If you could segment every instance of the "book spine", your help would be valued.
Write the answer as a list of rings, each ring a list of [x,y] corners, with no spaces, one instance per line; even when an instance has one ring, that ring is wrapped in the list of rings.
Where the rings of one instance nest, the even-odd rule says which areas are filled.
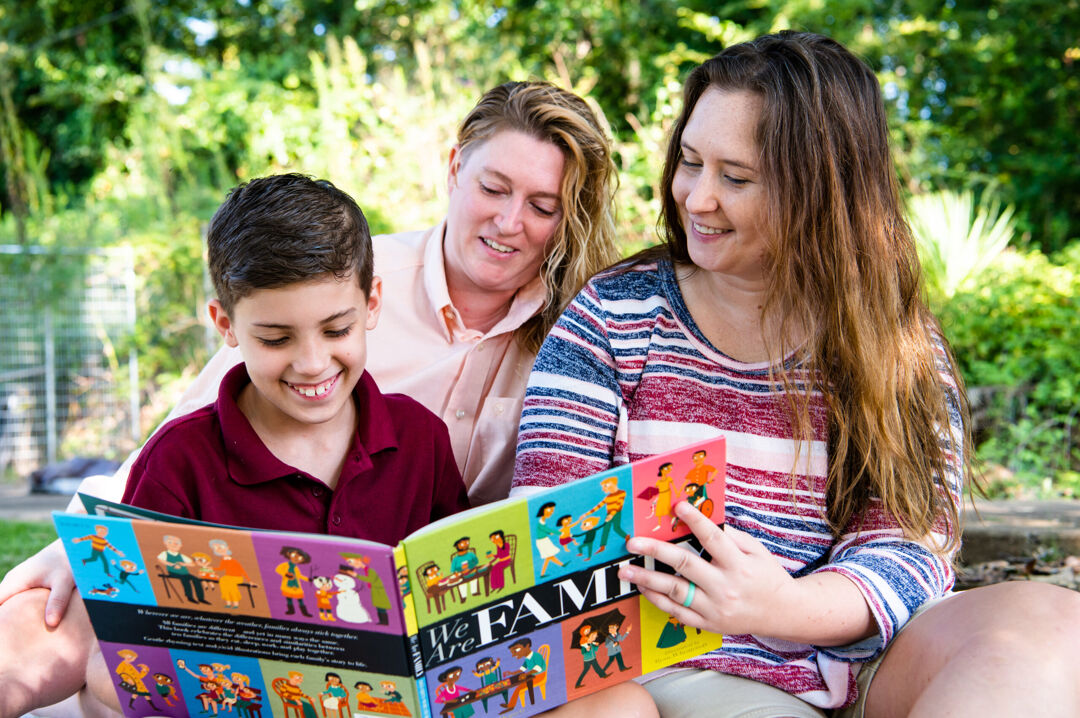
[[[426,685],[424,664],[420,647],[417,619],[415,612],[412,591],[401,591],[402,614],[403,624],[406,628],[406,650],[411,659],[418,701],[423,718],[432,718],[431,705]],[[404,544],[400,542],[394,550],[395,571],[399,573],[404,569],[405,577],[409,576],[407,557]]]

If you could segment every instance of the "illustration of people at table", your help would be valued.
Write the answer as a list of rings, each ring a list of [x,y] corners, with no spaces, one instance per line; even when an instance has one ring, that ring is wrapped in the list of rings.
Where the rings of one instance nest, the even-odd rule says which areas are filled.
[[[451,572],[460,576],[465,576],[475,569],[480,563],[475,550],[470,547],[470,538],[466,536],[460,538],[454,542],[455,551],[451,557]],[[458,587],[459,594],[464,600],[471,590],[472,595],[478,595],[480,590],[479,579],[475,576],[469,580],[462,582]]]
[[[172,535],[164,535],[163,540],[165,550],[157,556],[158,562],[164,566],[167,576],[175,578],[180,581],[187,600],[192,603],[211,604],[205,598],[201,582],[194,574],[195,565],[192,559],[181,552],[182,546],[182,541],[179,537]]]
[[[605,550],[609,536],[612,530],[625,540],[628,536],[621,524],[622,511],[626,498],[626,492],[618,488],[618,482],[617,477],[611,476],[602,480],[600,486],[605,495],[594,507],[583,515],[587,516],[594,513],[603,508],[605,513],[599,539],[600,546],[595,550],[598,554]]]
[[[499,683],[502,679],[501,660],[487,656],[477,661],[473,675],[479,679],[481,683],[481,689],[487,686]],[[487,711],[488,701],[493,695],[487,694],[482,699],[482,704],[485,712]],[[508,700],[508,690],[501,691],[503,705]]]
[[[509,645],[509,651],[513,657],[522,661],[521,669],[507,673],[506,676],[529,672],[533,673],[536,677],[533,681],[539,681],[547,672],[547,661],[541,653],[532,650],[531,640],[527,638],[522,638]],[[521,699],[522,692],[527,690],[527,683],[523,682],[516,685],[508,701],[500,706],[504,709],[499,714],[507,713],[514,709]],[[547,646],[542,646],[540,650],[545,650]]]
[[[558,558],[559,549],[553,540],[559,536],[559,529],[546,523],[554,513],[555,502],[546,502],[539,509],[537,515],[537,521],[534,527],[535,544],[543,562],[539,576],[544,576],[549,563],[553,562],[560,567],[565,566]]]
[[[282,577],[280,589],[282,595],[286,602],[286,615],[291,615],[296,612],[292,601],[296,600],[300,611],[305,617],[312,617],[304,602],[305,595],[302,582],[311,582],[303,573],[299,567],[310,562],[310,555],[300,548],[289,546],[283,546],[280,553],[286,560],[278,565],[274,571]]]
[[[502,590],[505,586],[505,572],[512,562],[510,547],[502,530],[496,530],[489,535],[489,539],[495,548],[495,552],[489,551],[485,554],[491,562],[490,583],[490,590],[495,591]]]
[[[440,703],[453,703],[469,692],[467,687],[456,685],[463,669],[459,666],[453,666],[441,672],[437,677],[440,683],[436,690],[434,700]],[[475,711],[472,705],[467,703],[451,710],[450,714],[457,718],[469,718],[474,715]]]
[[[89,562],[100,561],[106,575],[111,577],[108,560],[105,553],[106,549],[111,551],[121,558],[125,557],[124,553],[109,542],[106,537],[109,531],[108,527],[104,525],[95,525],[93,534],[71,539],[73,543],[79,543],[90,540],[91,550],[90,555],[81,560],[84,566]]]

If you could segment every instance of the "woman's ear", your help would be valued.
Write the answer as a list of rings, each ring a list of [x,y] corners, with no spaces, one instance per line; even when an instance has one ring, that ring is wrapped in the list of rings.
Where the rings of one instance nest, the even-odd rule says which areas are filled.
[[[224,339],[227,345],[236,348],[238,344],[232,327],[231,320],[220,301],[216,298],[209,301],[208,306],[208,312],[211,320],[218,332]]]
[[[460,145],[456,144],[450,148],[447,184],[448,192],[452,192],[458,185],[458,178],[462,162],[462,155]]]

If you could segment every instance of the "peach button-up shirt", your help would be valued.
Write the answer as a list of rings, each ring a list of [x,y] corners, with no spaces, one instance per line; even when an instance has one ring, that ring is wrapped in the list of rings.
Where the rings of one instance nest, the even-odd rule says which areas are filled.
[[[376,273],[383,281],[383,305],[377,327],[368,333],[367,368],[383,392],[408,394],[444,420],[449,429],[453,451],[474,506],[508,497],[513,470],[516,438],[525,386],[536,355],[522,350],[512,333],[542,309],[546,295],[541,279],[536,278],[517,292],[506,316],[486,334],[466,328],[451,301],[447,285],[442,246],[445,222],[431,229],[373,237]],[[241,361],[239,350],[223,346],[211,359],[168,416],[166,421],[216,401],[219,383],[230,368]],[[92,476],[79,490],[119,501],[124,489],[122,481],[103,481]],[[125,481],[136,451],[115,475]]]

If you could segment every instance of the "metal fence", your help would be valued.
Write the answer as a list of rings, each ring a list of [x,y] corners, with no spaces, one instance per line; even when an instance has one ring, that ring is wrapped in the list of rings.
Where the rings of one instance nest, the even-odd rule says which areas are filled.
[[[25,476],[39,466],[78,455],[117,458],[132,448],[139,438],[138,369],[136,352],[123,350],[133,332],[136,314],[133,254],[128,250],[61,251],[0,245],[0,474]]]

